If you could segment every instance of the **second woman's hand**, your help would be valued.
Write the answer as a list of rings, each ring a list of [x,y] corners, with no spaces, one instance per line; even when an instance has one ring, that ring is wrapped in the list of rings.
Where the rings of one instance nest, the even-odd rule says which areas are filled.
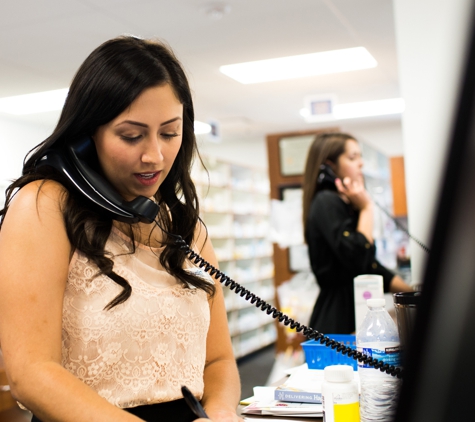
[[[372,207],[372,201],[370,196],[366,189],[363,182],[358,180],[353,180],[348,177],[346,177],[342,180],[338,178],[335,181],[335,185],[339,193],[345,197],[356,209],[361,210],[368,207]]]
[[[369,243],[373,244],[373,203],[369,194],[365,189],[363,181],[353,180],[346,176],[342,182],[340,179],[336,179],[335,184],[339,193],[349,201],[353,207],[359,211],[358,223],[356,230],[364,235]]]

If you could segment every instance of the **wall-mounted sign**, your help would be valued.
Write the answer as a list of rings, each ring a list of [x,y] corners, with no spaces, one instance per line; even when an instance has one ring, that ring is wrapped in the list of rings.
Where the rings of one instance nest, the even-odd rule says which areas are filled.
[[[285,137],[279,139],[279,146],[280,168],[282,176],[287,176],[302,175],[304,172],[307,156],[309,148],[316,135],[308,135]]]

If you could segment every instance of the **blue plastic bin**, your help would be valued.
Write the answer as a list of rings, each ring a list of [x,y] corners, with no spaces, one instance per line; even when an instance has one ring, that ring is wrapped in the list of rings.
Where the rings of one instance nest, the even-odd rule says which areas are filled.
[[[357,370],[357,361],[354,359],[320,343],[319,341],[311,340],[301,343],[304,351],[307,365],[309,369],[323,369],[327,366],[332,365],[348,365],[352,366],[354,370]],[[356,335],[328,334],[327,337],[344,344],[346,346],[356,349]]]

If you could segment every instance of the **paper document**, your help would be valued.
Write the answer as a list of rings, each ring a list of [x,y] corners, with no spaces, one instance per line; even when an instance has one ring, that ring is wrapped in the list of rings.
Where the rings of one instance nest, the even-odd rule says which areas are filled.
[[[243,420],[251,422],[251,421],[260,422],[315,422],[315,417],[307,418],[297,417],[293,417],[290,419],[285,418],[281,417],[267,417],[251,416],[247,416],[243,415]]]
[[[252,414],[257,415],[286,416],[319,417],[323,415],[323,408],[322,404],[304,403],[296,403],[282,402],[275,400],[269,401],[261,401],[255,402],[244,408],[241,412],[244,415]]]

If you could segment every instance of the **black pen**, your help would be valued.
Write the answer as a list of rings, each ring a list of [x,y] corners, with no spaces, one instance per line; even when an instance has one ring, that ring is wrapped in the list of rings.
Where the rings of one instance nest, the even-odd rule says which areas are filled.
[[[195,415],[200,418],[205,418],[209,419],[203,408],[200,403],[196,398],[186,386],[182,386],[181,389],[184,398],[186,402]]]

